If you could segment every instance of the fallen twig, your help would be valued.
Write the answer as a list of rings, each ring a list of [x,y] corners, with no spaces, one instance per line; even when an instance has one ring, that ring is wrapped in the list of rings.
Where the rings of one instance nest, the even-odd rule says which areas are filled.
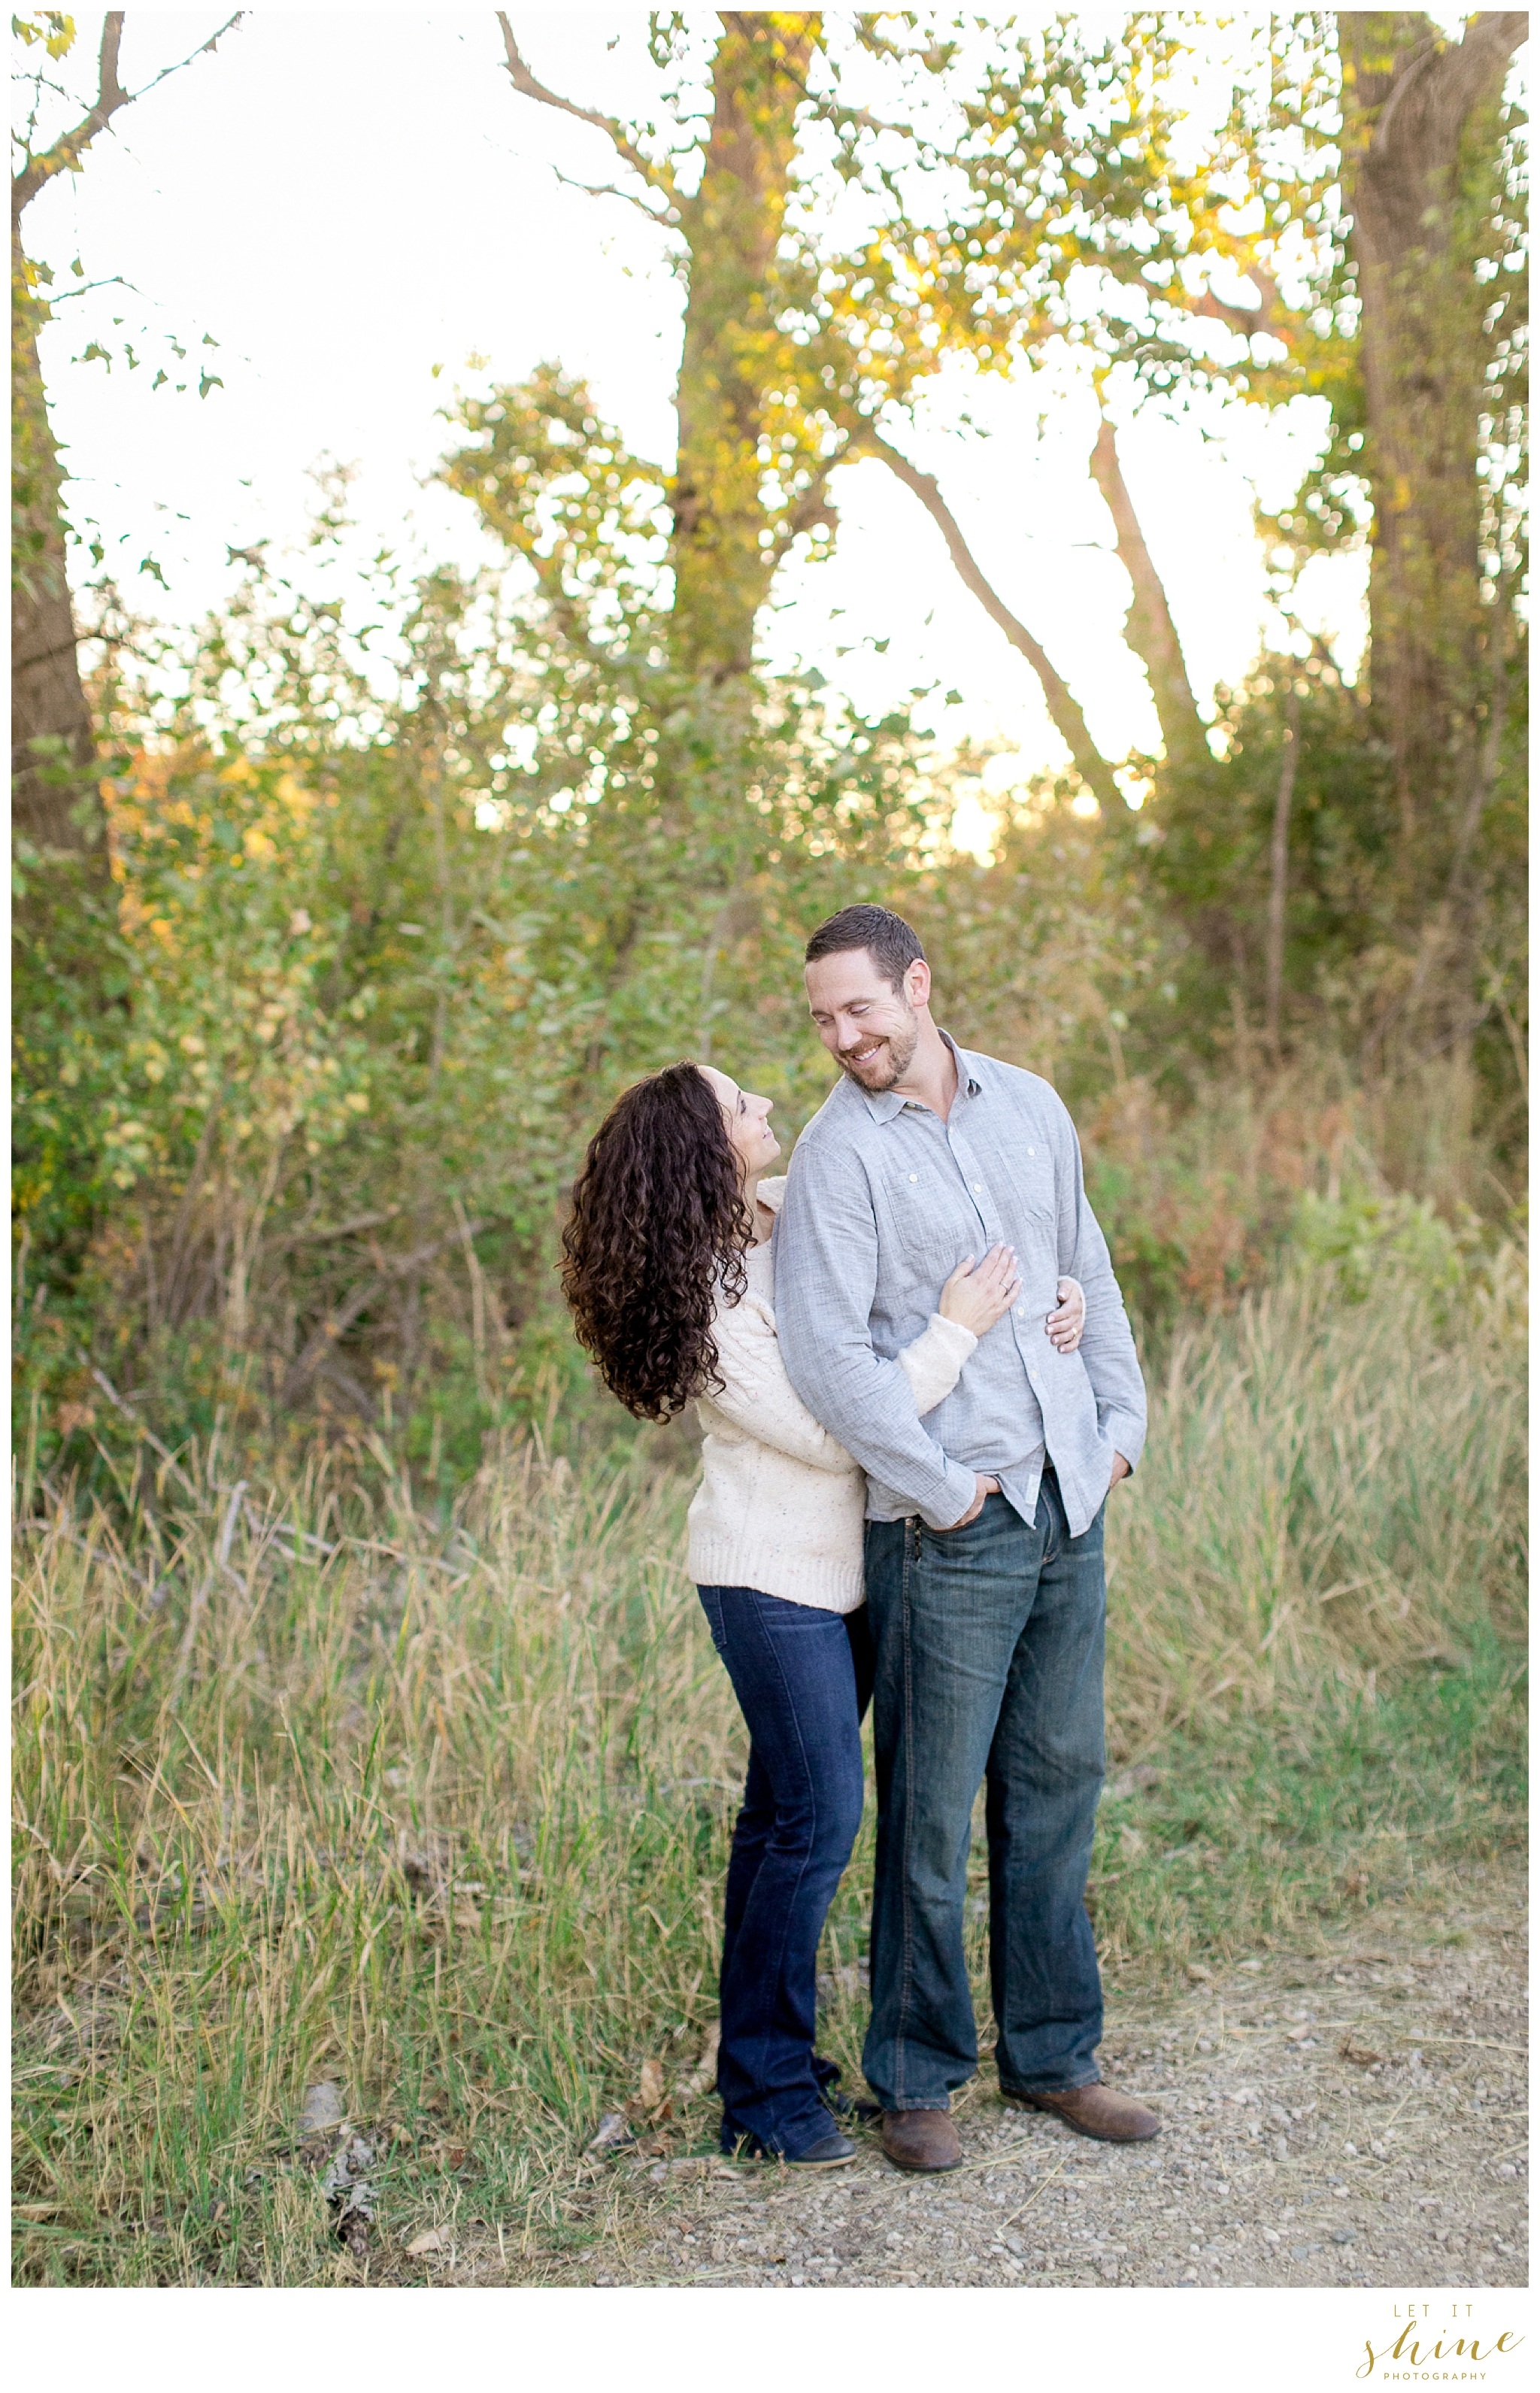
[[[1027,2136],[987,2158],[963,2164],[950,2174],[959,2176],[984,2171],[1008,2164],[1032,2150],[1035,2139]]]
[[[1042,2178],[1024,2203],[1012,2212],[1001,2222],[998,2232],[1003,2232],[1004,2229],[1012,2224],[1025,2213],[1066,2164],[1070,2154],[1067,2149],[1054,2168]]]

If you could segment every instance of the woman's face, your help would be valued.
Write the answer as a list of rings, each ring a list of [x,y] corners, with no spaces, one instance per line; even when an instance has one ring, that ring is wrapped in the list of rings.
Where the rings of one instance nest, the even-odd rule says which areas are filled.
[[[767,1123],[773,1101],[742,1091],[728,1076],[707,1065],[698,1067],[721,1104],[727,1121],[729,1138],[737,1155],[745,1182],[763,1172],[780,1154],[780,1144]]]

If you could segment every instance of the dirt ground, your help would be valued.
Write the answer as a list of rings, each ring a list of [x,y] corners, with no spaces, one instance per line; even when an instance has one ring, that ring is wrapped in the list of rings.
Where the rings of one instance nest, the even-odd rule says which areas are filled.
[[[1444,1903],[1440,1918],[1388,1908],[1309,1957],[1272,1955],[1190,1982],[1169,1996],[1112,1994],[1102,2060],[1105,2077],[1159,2109],[1164,2130],[1152,2144],[1117,2150],[1075,2137],[1057,2121],[1003,2106],[985,2070],[954,2104],[965,2155],[961,2169],[930,2179],[901,2176],[865,2132],[855,2164],[805,2179],[777,2164],[614,2163],[656,2188],[647,2211],[581,2263],[543,2281],[618,2285],[1155,2285],[1497,2287],[1527,2283],[1524,1887],[1515,1872],[1471,1871],[1460,1903]]]

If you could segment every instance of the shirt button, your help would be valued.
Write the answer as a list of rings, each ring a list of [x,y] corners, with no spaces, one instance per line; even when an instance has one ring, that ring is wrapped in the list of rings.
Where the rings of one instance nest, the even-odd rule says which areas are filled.
[[[1024,1317],[1025,1308],[1024,1304],[1019,1304],[1014,1310],[1017,1317]]]
[[[909,1173],[908,1178],[910,1184],[917,1184],[918,1179],[918,1175],[914,1173]]]
[[[973,1193],[978,1194],[984,1193],[983,1187],[982,1183],[973,1183]]]
[[[1029,1157],[1035,1157],[1035,1147],[1029,1145],[1026,1151]]]

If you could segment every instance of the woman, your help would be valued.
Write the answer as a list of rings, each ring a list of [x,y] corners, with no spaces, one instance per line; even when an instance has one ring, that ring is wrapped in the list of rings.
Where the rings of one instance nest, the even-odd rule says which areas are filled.
[[[595,1133],[575,1186],[562,1275],[579,1334],[612,1391],[636,1417],[667,1420],[694,1399],[704,1428],[704,1480],[689,1511],[689,1568],[750,1733],[750,1759],[727,1874],[721,1988],[722,2144],[816,2169],[848,2163],[855,2152],[827,2107],[839,2073],[814,2052],[816,1952],[826,1915],[854,1844],[864,1799],[860,1729],[872,1681],[861,1571],[866,1484],[858,1466],[800,1403],[776,1340],[772,1231],[785,1181],[763,1178],[781,1151],[767,1120],[772,1106],[711,1066],[679,1063],[628,1090]],[[1013,1253],[998,1246],[975,1270],[969,1255],[946,1283],[926,1329],[898,1357],[922,1416],[949,1394],[977,1341],[1006,1314],[1020,1289]],[[1064,1279],[1048,1332],[1066,1351],[1078,1342],[1085,1303],[1077,1283]]]

